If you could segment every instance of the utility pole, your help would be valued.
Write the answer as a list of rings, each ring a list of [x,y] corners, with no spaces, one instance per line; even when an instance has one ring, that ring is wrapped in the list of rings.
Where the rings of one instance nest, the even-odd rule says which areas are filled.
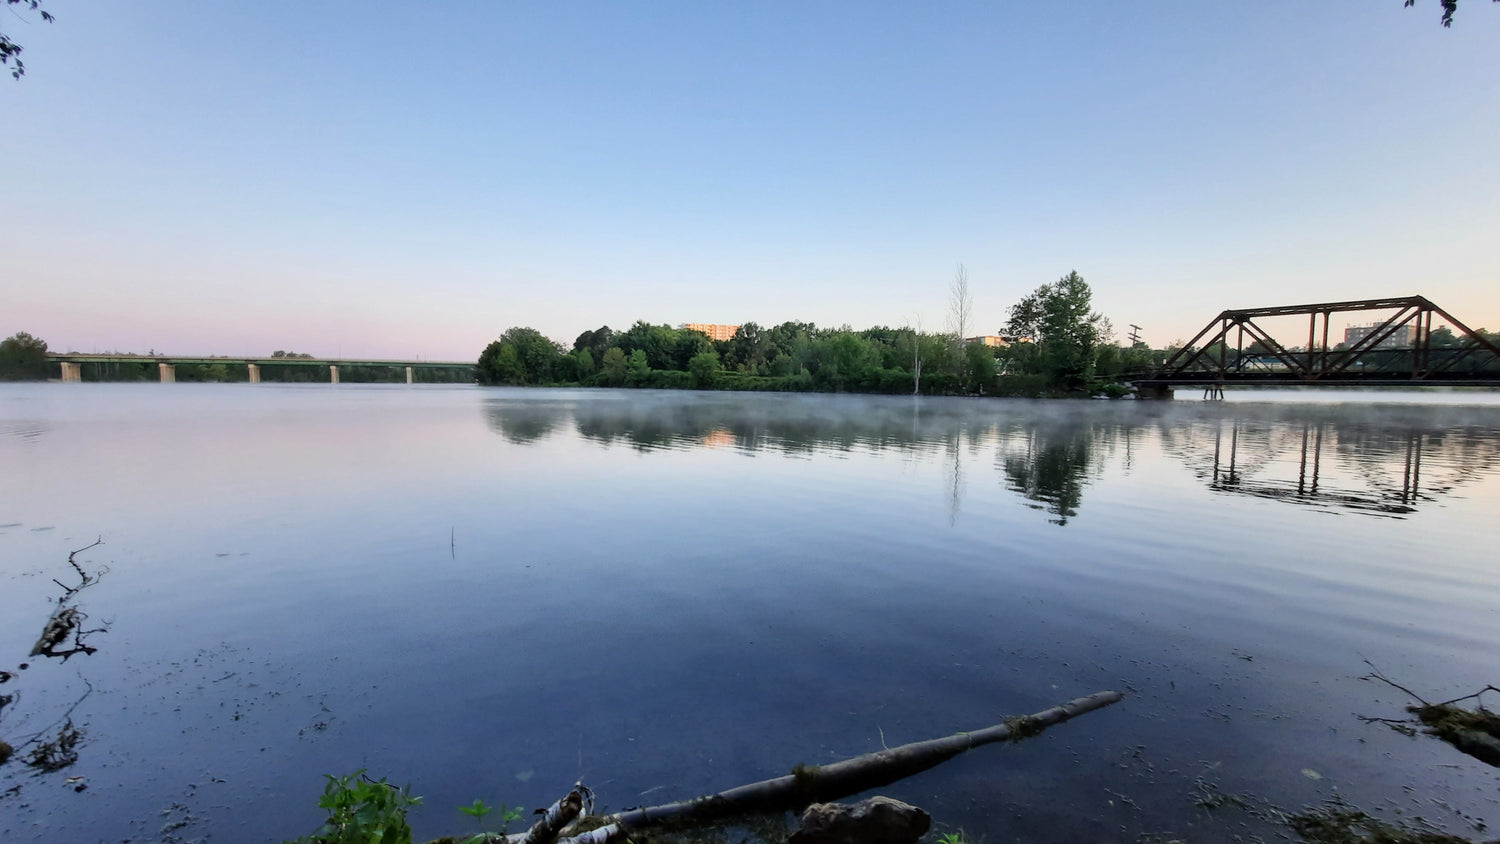
[[[1136,344],[1141,342],[1139,333],[1142,327],[1131,323],[1129,326],[1131,330],[1128,336],[1128,339],[1133,347]]]

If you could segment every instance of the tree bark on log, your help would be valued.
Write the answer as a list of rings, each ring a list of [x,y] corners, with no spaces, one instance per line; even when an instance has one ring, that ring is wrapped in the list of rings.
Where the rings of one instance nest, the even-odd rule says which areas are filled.
[[[582,813],[586,803],[592,807],[592,795],[587,788],[579,784],[567,795],[547,808],[540,819],[520,838],[520,844],[553,844],[562,830]]]
[[[557,844],[606,844],[624,837],[631,830],[674,821],[705,823],[743,814],[794,810],[816,802],[829,802],[897,781],[929,769],[972,748],[1003,741],[1017,741],[1034,736],[1047,728],[1122,700],[1122,693],[1104,690],[1027,716],[1019,716],[974,732],[964,732],[937,739],[907,744],[819,767],[798,766],[792,774],[742,786],[700,798],[618,813],[607,817],[609,824],[584,834],[560,840]]]

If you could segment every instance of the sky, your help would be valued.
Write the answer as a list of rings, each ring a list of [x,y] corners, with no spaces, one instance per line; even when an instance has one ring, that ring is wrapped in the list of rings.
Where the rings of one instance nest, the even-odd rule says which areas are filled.
[[[0,337],[27,330],[55,350],[262,355],[280,348],[322,356],[469,360],[509,326],[531,326],[569,347],[580,331],[641,321],[947,327],[950,280],[962,263],[974,298],[973,334],[1000,332],[1013,302],[1076,269],[1121,337],[1133,323],[1155,347],[1191,337],[1222,309],[1423,294],[1470,325],[1500,329],[1500,4],[1463,0],[1452,29],[1441,28],[1438,0],[1375,0],[946,2],[390,2],[206,3],[199,0],[43,1],[55,24],[9,5],[0,10],[0,30],[24,46],[25,77],[0,76],[0,187],[7,218],[0,230]]]

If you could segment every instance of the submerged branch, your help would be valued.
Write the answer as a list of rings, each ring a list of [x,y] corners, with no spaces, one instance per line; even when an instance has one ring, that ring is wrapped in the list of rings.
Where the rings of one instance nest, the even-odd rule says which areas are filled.
[[[1419,727],[1426,733],[1445,741],[1460,751],[1492,766],[1500,767],[1500,716],[1485,707],[1482,696],[1487,692],[1500,693],[1500,688],[1489,684],[1475,692],[1438,703],[1430,703],[1413,691],[1387,678],[1367,660],[1373,672],[1368,678],[1381,681],[1405,693],[1418,703],[1406,706],[1406,711],[1415,717],[1408,719],[1394,719],[1365,716],[1355,716],[1367,723],[1381,723],[1408,736],[1415,736]],[[1469,709],[1454,705],[1467,700],[1476,701],[1475,709]]]

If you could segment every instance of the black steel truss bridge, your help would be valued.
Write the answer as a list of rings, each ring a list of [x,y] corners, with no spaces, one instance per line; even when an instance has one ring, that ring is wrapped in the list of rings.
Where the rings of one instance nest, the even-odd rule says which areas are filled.
[[[1202,386],[1207,390],[1237,383],[1271,386],[1500,386],[1500,347],[1424,297],[1414,296],[1223,311],[1157,370],[1132,379],[1143,397],[1170,395],[1171,386]],[[1390,311],[1388,318],[1364,328],[1355,340],[1330,346],[1331,315],[1358,311]],[[1278,339],[1256,320],[1303,315],[1308,316],[1306,345],[1298,346]],[[1434,316],[1451,327],[1440,346],[1433,343]]]

